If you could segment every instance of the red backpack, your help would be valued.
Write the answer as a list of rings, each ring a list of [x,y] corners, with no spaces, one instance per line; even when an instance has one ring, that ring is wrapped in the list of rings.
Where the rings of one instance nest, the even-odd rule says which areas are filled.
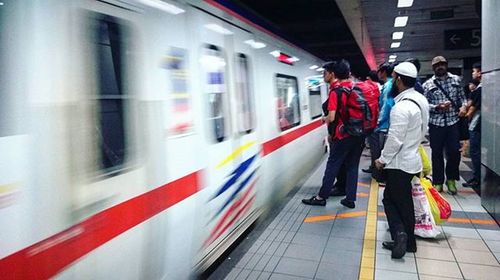
[[[359,82],[354,85],[352,89],[344,88],[344,92],[347,96],[346,107],[347,107],[344,111],[344,125],[343,129],[349,134],[353,136],[365,136],[371,133],[376,128],[379,111],[379,100],[380,92],[376,84],[366,81],[364,82]]]

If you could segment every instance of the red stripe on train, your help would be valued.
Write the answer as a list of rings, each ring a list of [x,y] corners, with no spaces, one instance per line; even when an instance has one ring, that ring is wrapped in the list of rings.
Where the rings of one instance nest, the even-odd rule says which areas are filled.
[[[322,124],[321,120],[316,120],[304,126],[285,134],[268,141],[262,144],[263,156],[265,156],[271,153],[289,143],[295,140],[317,128],[323,125]]]
[[[194,194],[200,190],[200,170],[162,186],[105,210],[66,230],[0,260],[0,274],[2,279],[45,279],[53,276],[83,256],[119,235]]]
[[[194,194],[200,190],[200,171],[198,171],[119,204],[94,215],[80,223],[73,226],[62,232],[50,237],[0,260],[0,274],[3,279],[46,279],[52,277],[80,258],[119,235]],[[267,155],[302,136],[321,126],[321,119],[263,143],[263,156]],[[230,225],[247,210],[251,202],[256,197],[252,197],[237,213],[233,219],[225,227]],[[223,233],[227,228],[222,229]]]

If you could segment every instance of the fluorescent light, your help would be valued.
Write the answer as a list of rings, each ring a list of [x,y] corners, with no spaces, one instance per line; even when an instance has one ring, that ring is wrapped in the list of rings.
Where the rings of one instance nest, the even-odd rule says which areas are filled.
[[[398,6],[398,8],[411,7],[413,4],[413,0],[398,0],[397,8]]]
[[[325,70],[323,69],[325,68],[319,67],[321,68],[317,68],[316,71],[320,72]]]
[[[210,24],[205,24],[204,27],[212,31],[225,35],[230,35],[234,33],[231,31],[217,24],[212,23]]]
[[[408,20],[408,16],[398,16],[397,18],[396,16],[394,23],[394,27],[405,27],[407,24]]]
[[[317,65],[313,65],[308,68],[312,70],[319,68],[318,67]]]
[[[391,47],[392,48],[399,48],[401,44],[401,42],[392,42]]]
[[[390,54],[389,59],[396,59],[397,57],[397,55],[391,55]]]
[[[200,59],[200,63],[207,69],[209,69],[216,70],[226,66],[226,62],[221,58],[216,56],[208,55],[203,55]]]
[[[266,47],[266,44],[262,42],[256,42],[251,46],[256,49],[260,49]]]
[[[403,38],[404,32],[393,32],[392,39],[395,40],[401,40]]]
[[[167,3],[159,0],[137,0],[138,2],[151,7],[176,15],[184,12],[186,11],[172,4]]]
[[[275,50],[269,53],[271,54],[271,55],[275,57],[279,57],[281,53],[279,50]]]
[[[266,44],[262,42],[258,42],[253,40],[253,39],[249,40],[246,40],[245,43],[249,45],[253,48],[258,49],[266,47]]]
[[[294,56],[290,58],[289,57],[289,61],[294,62],[296,62],[300,60],[300,59]]]

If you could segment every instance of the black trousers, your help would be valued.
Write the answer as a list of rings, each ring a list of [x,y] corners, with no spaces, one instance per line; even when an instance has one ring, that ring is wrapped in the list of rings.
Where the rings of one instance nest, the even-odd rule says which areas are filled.
[[[334,189],[345,192],[346,190],[347,171],[345,164],[342,164],[342,165],[336,178],[335,184],[334,185]]]
[[[345,175],[346,199],[352,201],[356,201],[356,197],[359,163],[365,138],[360,136],[352,136],[341,140],[335,141],[331,147],[324,174],[321,188],[318,195],[326,200],[329,197],[332,190],[334,181],[337,177],[342,166],[345,166]]]
[[[387,178],[386,185],[383,196],[383,202],[384,208],[388,222],[392,239],[395,240],[396,234],[399,232],[406,232],[408,239],[407,248],[416,248],[416,241],[414,233],[415,223],[414,206],[412,196],[412,186],[411,181],[415,174],[410,174],[398,169],[387,169]]]
[[[432,154],[433,184],[443,184],[445,180],[444,174],[446,170],[446,179],[451,180],[459,180],[459,174],[460,154],[459,131],[457,123],[451,126],[440,127],[429,124],[430,145]],[[446,167],[445,169],[444,156],[446,155]],[[442,154],[445,150],[445,154]]]

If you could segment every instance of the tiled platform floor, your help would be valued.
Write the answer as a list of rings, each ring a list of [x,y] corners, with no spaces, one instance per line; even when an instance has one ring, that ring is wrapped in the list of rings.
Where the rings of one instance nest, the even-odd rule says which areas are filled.
[[[304,184],[293,193],[263,221],[259,223],[216,270],[210,275],[209,279],[340,279],[344,280],[360,278],[360,266],[365,235],[366,214],[370,190],[370,175],[360,172],[356,208],[351,210],[340,205],[340,198],[330,198],[326,207],[303,205],[300,200],[316,193],[319,187],[326,162],[326,157]],[[381,200],[383,189],[379,187],[377,232],[376,237],[377,241],[374,268],[373,279],[500,279],[500,229],[481,206],[479,197],[473,190],[460,188],[457,196],[444,195],[452,206],[453,212],[452,219],[439,229],[444,233],[439,238],[430,240],[418,239],[418,253],[409,253],[401,260],[391,260],[389,251],[382,249],[381,242],[390,238],[383,212]],[[304,218],[340,214],[338,218],[313,222],[304,222]],[[369,159],[365,150],[360,167],[367,167]],[[461,170],[465,174],[471,171],[467,164],[461,163]]]

